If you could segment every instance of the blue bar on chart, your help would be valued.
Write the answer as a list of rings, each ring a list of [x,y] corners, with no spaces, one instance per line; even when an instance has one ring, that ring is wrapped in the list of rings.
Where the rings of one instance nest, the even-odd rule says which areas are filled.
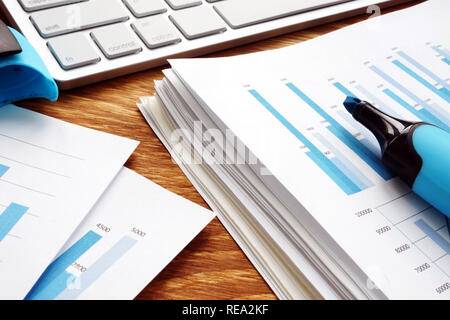
[[[364,127],[356,121],[355,120],[347,111],[342,110],[338,110],[337,113],[343,120],[351,126],[357,131],[361,133],[361,132]],[[364,138],[360,139],[361,143],[364,145],[375,154],[377,153],[376,149],[380,149],[378,145],[374,145],[368,138],[364,137]]]
[[[415,222],[416,226],[418,227],[432,240],[444,251],[448,254],[450,254],[450,243],[436,231],[426,223],[423,219],[419,219],[419,220]]]
[[[416,109],[407,102],[392,91],[392,90],[388,89],[384,89],[383,92],[397,103],[406,109],[417,117],[423,121],[428,122],[435,125],[447,130],[450,131],[450,127],[448,126],[438,118],[434,115],[424,108],[423,108],[419,110]]]
[[[120,240],[116,244],[97,260],[94,264],[90,266],[86,272],[82,274],[78,280],[78,286],[74,288],[66,288],[60,295],[56,297],[56,300],[74,300],[95,282],[103,274],[123,256],[137,243],[137,240],[129,236],[125,236]]]
[[[443,58],[442,61],[448,65],[450,66],[450,59],[446,58]]]
[[[322,135],[319,133],[315,133],[314,136],[319,142],[335,155],[331,160],[338,168],[362,190],[366,189],[374,185],[354,164],[343,155],[341,151],[340,151]]]
[[[28,300],[51,300],[58,296],[71,282],[71,280],[75,277],[65,270],[96,244],[102,237],[98,234],[92,231],[88,231],[85,235],[62,254],[48,267],[29,293],[25,299]]]
[[[338,82],[333,83],[333,84],[337,89],[343,93],[344,93],[344,95],[353,97],[357,98],[357,95],[356,95],[346,87],[340,83]]]
[[[363,127],[363,126],[356,121],[355,120],[350,114],[349,112],[342,110],[338,110],[337,113],[343,120],[351,126],[358,132],[360,132]]]
[[[436,51],[439,54],[445,58],[450,59],[450,51],[444,48],[441,48],[437,46],[432,46],[432,49]]]
[[[450,93],[450,84],[449,84],[443,79],[430,70],[429,69],[404,52],[402,51],[398,51],[397,54],[402,58],[408,62],[422,72],[438,83],[444,88],[447,89],[447,92]]]
[[[0,164],[0,178],[2,178],[2,177],[10,168],[4,165]]]
[[[287,129],[306,147],[311,150],[305,154],[348,195],[354,194],[362,190],[348,177],[329,159],[305,136],[296,128],[283,116],[266,100],[255,90],[249,90],[249,93],[278,120]]]
[[[330,124],[327,129],[332,133],[364,161],[381,177],[386,180],[393,178],[392,173],[384,166],[379,158],[375,154],[356,138],[344,127],[332,117],[324,110],[292,83],[286,83],[287,87],[292,90],[292,91]],[[346,95],[355,96],[352,92],[339,83],[335,83],[335,86]]]
[[[427,107],[428,105],[425,101],[421,99],[402,85],[397,81],[388,75],[383,71],[377,67],[373,65],[369,68],[373,71],[396,88],[397,89],[402,92],[417,103],[418,104],[419,104],[423,107]]]
[[[450,127],[450,118],[444,110],[438,105],[434,103],[430,104],[429,105],[429,111],[432,113],[447,125],[447,127]]]
[[[369,91],[362,86],[358,85],[354,87],[365,96],[370,100],[367,100],[373,103],[384,112],[395,117],[400,118],[402,117],[389,106],[382,101],[382,100],[378,98]]]
[[[398,60],[393,60],[392,63],[398,67],[428,89],[443,99],[448,102],[450,102],[450,93],[444,86],[443,90],[437,88],[415,72],[402,63]]]
[[[450,119],[446,115],[446,111],[436,105],[432,106],[419,97],[402,85],[397,81],[388,75],[377,67],[373,65],[369,67],[373,71],[396,88],[398,90],[420,105],[426,109],[430,112],[434,114],[434,116],[442,121],[448,126],[450,126]]]
[[[29,208],[15,203],[11,203],[3,212],[0,216],[0,242],[3,240],[19,221],[25,214]]]

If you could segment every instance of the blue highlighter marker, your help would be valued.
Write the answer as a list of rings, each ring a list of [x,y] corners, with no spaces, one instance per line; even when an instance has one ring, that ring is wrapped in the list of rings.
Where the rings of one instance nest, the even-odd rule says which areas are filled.
[[[345,108],[359,122],[373,133],[380,145],[382,153],[382,162],[412,188],[412,190],[448,217],[450,217],[450,133],[429,123],[421,122],[411,122],[395,118],[379,110],[368,102],[352,97],[347,97],[344,103]]]
[[[51,76],[45,64],[37,52],[21,33],[12,28],[8,27],[0,19],[0,107],[13,102],[25,99],[41,97],[54,101],[58,98],[58,89],[57,85]]]

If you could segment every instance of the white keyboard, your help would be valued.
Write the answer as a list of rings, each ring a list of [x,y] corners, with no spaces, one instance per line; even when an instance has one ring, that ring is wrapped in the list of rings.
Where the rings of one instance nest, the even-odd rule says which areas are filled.
[[[408,0],[150,0],[1,0],[2,7],[13,23],[28,39],[38,51],[61,88],[66,89],[142,70],[166,63],[167,59],[173,57],[192,57],[225,48],[314,25],[365,11],[368,6],[375,4],[390,5]]]

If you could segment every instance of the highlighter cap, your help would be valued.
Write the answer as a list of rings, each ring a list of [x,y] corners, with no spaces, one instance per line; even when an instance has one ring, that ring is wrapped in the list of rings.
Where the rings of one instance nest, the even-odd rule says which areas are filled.
[[[50,74],[44,63],[36,51],[21,33],[10,27],[9,29],[23,50],[19,53],[0,57],[0,106],[1,106],[21,100],[32,98],[45,98],[51,101],[56,101],[58,97],[58,89],[57,85]]]

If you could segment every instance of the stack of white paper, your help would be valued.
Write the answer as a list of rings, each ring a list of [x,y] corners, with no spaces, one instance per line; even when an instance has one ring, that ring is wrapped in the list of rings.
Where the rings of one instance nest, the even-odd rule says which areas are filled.
[[[372,102],[385,112],[407,119],[431,122],[446,129],[450,129],[450,26],[448,18],[450,3],[444,0],[432,0],[417,6],[363,22],[298,45],[282,49],[230,58],[206,59],[184,59],[171,61],[172,70],[165,70],[165,80],[156,83],[157,97],[144,99],[140,107],[150,124],[212,207],[218,211],[222,220],[266,280],[281,298],[429,298],[448,299],[450,295],[450,239],[444,216],[415,195],[383,166],[379,158],[379,148],[373,136],[349,117],[342,104],[348,94]]]

